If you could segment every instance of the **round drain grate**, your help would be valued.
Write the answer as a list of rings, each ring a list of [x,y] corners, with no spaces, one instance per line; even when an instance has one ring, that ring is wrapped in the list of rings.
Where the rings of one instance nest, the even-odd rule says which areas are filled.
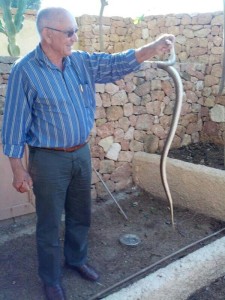
[[[120,241],[123,245],[132,246],[136,246],[140,243],[140,239],[137,235],[133,234],[125,234],[121,236],[119,240],[120,240]]]

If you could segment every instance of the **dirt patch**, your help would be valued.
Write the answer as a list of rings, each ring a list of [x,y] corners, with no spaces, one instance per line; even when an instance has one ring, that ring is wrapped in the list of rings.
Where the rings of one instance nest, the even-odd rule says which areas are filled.
[[[187,299],[188,300],[224,300],[225,296],[225,277],[221,277],[215,281],[210,285],[199,290]]]
[[[169,157],[178,159],[192,163],[196,164],[200,164],[214,168],[224,170],[224,146],[222,145],[216,145],[212,143],[194,143],[196,144],[191,144],[187,146],[184,146],[178,149],[173,149],[169,151]]]
[[[173,229],[170,223],[170,212],[167,203],[160,201],[141,191],[122,194],[120,201],[121,205],[128,217],[128,221],[120,214],[114,203],[102,203],[96,206],[93,216],[93,222],[90,234],[89,260],[99,271],[101,275],[100,283],[90,283],[80,278],[77,274],[70,270],[63,268],[63,285],[67,291],[68,299],[78,300],[79,299],[87,300],[125,278],[155,263],[165,257],[187,245],[204,237],[221,228],[222,224],[214,220],[201,215],[192,213],[186,209],[175,208],[175,217],[177,225],[177,230]],[[0,247],[0,267],[1,271],[0,286],[0,300],[23,300],[25,299],[38,300],[44,299],[40,282],[37,276],[36,247],[35,234],[23,234],[23,235],[3,243]],[[140,238],[141,242],[138,246],[134,247],[122,245],[119,240],[121,236],[127,233],[135,234]],[[183,252],[149,270],[152,272],[158,268],[166,265],[192,251],[197,247],[193,247],[187,251]],[[206,243],[202,243],[197,246],[201,247]],[[15,226],[11,231],[17,230]],[[62,244],[63,242],[63,231],[62,233]]]
[[[105,201],[99,200],[93,205],[93,220],[90,232],[89,253],[89,262],[100,272],[101,276],[99,283],[91,283],[80,278],[74,271],[64,268],[62,259],[63,273],[62,283],[70,300],[87,300],[102,292],[117,283],[147,267],[152,265],[182,248],[224,227],[223,223],[182,208],[175,208],[174,212],[176,224],[176,230],[171,227],[169,204],[135,188],[115,196],[129,219],[126,220],[112,200]],[[42,286],[37,275],[36,244],[34,230],[35,219],[31,217],[31,221],[9,224],[0,228],[0,267],[1,271],[0,282],[0,300],[44,300]],[[224,299],[225,289],[224,279],[220,278],[212,286],[205,288],[209,296],[205,296],[204,291],[191,296],[188,300]],[[209,143],[199,150],[199,159],[213,157],[213,166],[221,165],[216,148]],[[192,157],[193,163],[197,163],[195,159],[198,145],[187,147],[179,152],[171,151],[169,156],[182,159]],[[161,268],[206,244],[205,242],[192,247],[187,251],[181,252],[177,255],[150,269],[149,273]],[[121,236],[128,233],[137,235],[140,239],[140,244],[136,246],[124,246],[119,240]],[[133,279],[135,281],[148,274],[145,273]],[[63,222],[61,238],[63,244]],[[133,282],[129,280],[124,286]],[[188,156],[184,154],[185,150]],[[121,284],[118,289],[122,288]]]

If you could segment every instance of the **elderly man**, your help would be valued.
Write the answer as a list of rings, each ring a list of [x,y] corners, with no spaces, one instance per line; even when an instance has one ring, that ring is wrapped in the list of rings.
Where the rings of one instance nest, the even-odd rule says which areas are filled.
[[[37,28],[40,35],[40,44],[31,52],[16,62],[10,74],[6,96],[2,135],[4,154],[8,155],[13,173],[13,186],[18,192],[23,193],[33,187],[36,200],[37,226],[36,234],[39,269],[39,275],[44,285],[44,290],[47,298],[52,300],[65,299],[65,294],[61,285],[61,266],[59,232],[62,212],[65,211],[65,232],[64,253],[66,266],[72,268],[85,278],[92,281],[98,280],[99,276],[95,270],[87,263],[88,230],[90,226],[91,212],[91,160],[90,151],[87,141],[94,122],[95,106],[95,83],[114,82],[130,72],[137,70],[143,61],[161,53],[168,52],[174,42],[174,35],[164,35],[153,42],[136,50],[132,49],[116,54],[96,53],[90,54],[83,51],[72,51],[72,46],[77,40],[77,33],[78,27],[74,17],[66,9],[53,7],[40,10],[37,16]],[[29,169],[25,169],[21,161],[26,143],[29,147]]]

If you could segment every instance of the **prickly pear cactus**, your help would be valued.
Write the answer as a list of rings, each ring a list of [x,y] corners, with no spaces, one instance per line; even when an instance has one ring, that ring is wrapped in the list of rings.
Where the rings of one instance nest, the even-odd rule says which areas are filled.
[[[19,46],[17,45],[16,44],[16,34],[21,30],[23,26],[24,16],[23,16],[26,9],[27,1],[28,0],[18,0],[18,7],[15,15],[13,18],[11,11],[11,0],[0,0],[0,8],[2,9],[4,25],[0,19],[0,32],[6,35],[8,39],[8,51],[11,56],[19,56],[20,52]]]

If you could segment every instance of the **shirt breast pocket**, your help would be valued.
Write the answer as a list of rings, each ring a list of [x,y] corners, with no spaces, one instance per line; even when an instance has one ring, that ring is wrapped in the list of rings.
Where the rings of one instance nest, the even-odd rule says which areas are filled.
[[[88,84],[80,84],[80,88],[82,96],[83,102],[84,100],[84,106],[87,108],[89,108],[93,110],[95,105],[95,96],[93,92],[92,91],[92,90]]]

